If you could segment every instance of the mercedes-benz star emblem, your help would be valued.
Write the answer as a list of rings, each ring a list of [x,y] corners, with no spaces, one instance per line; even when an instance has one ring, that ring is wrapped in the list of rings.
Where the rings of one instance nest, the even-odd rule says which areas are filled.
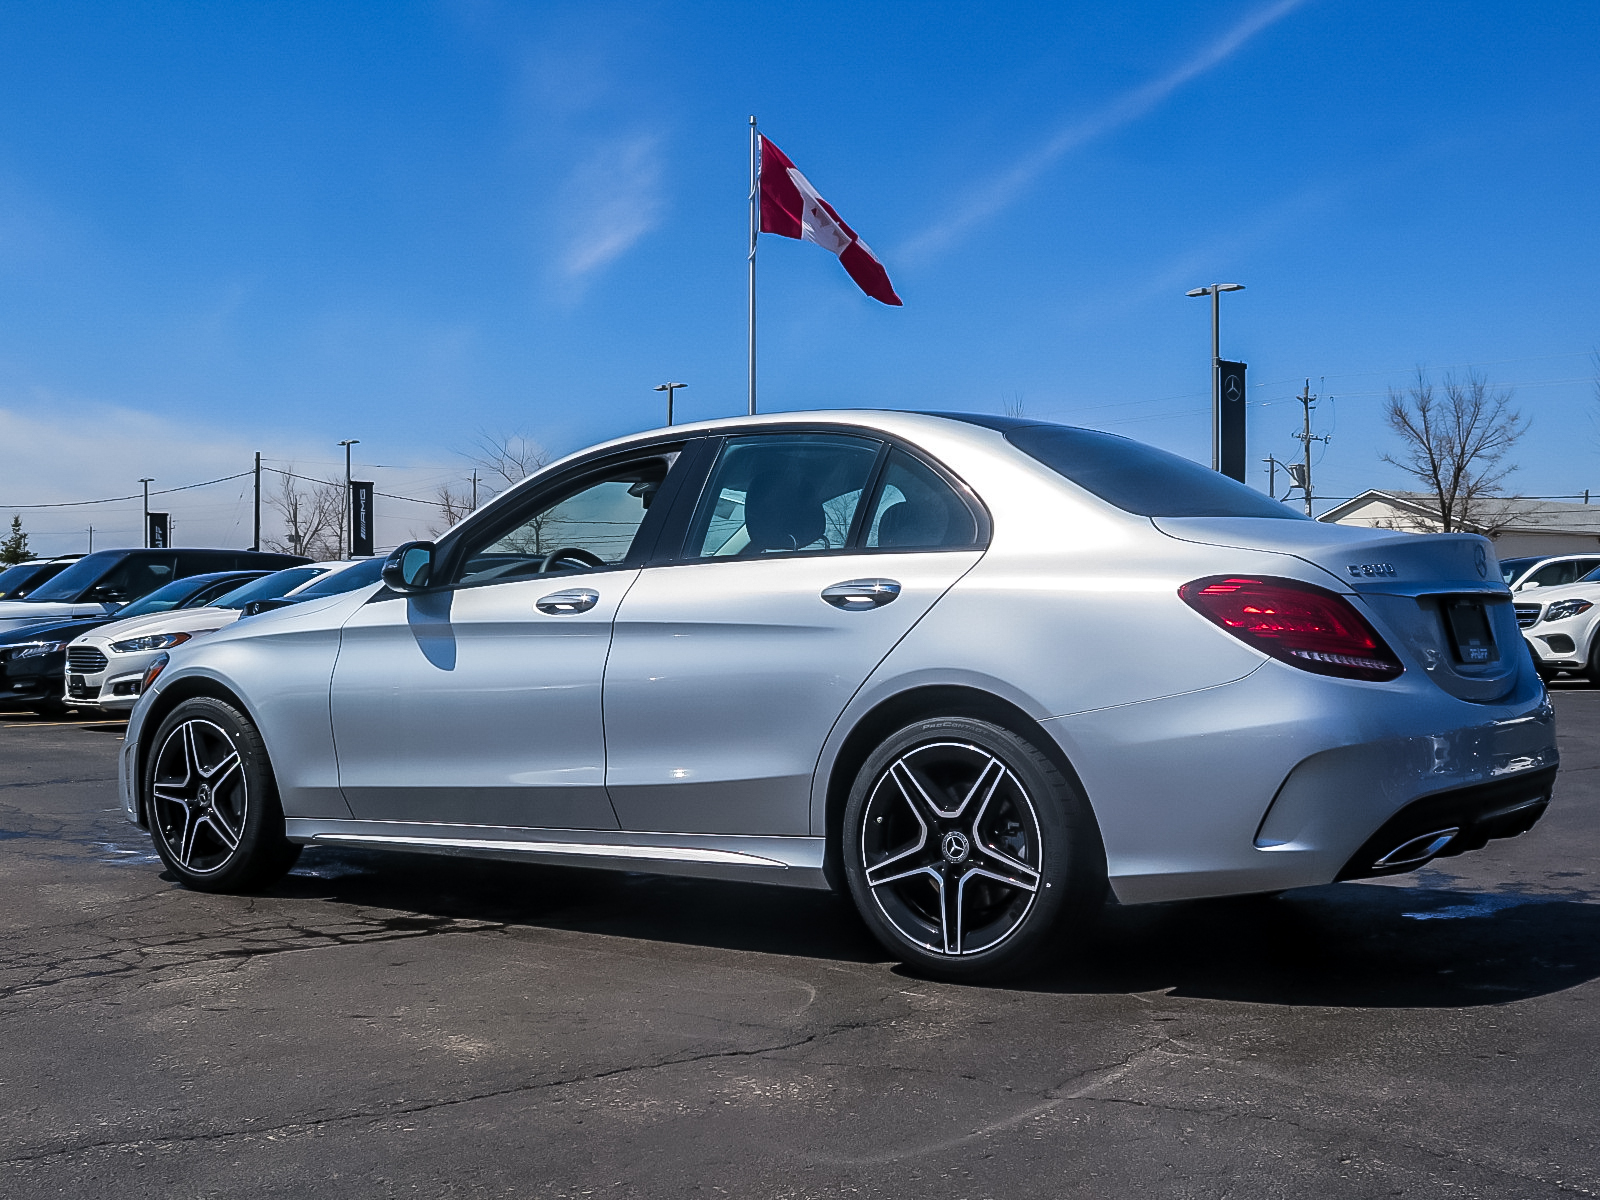
[[[211,801],[211,788],[207,784],[202,784],[198,790],[197,799],[199,806],[204,807],[208,806]]]
[[[970,843],[965,835],[956,831],[951,831],[944,835],[941,846],[942,852],[947,861],[955,864],[965,860],[970,852]]]
[[[1486,551],[1482,545],[1478,545],[1474,547],[1475,555],[1475,566],[1480,578],[1487,578],[1488,568]]]

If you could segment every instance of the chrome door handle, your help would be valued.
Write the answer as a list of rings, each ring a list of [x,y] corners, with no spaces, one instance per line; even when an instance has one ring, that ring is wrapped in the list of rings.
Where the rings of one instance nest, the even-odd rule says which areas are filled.
[[[868,578],[845,581],[826,587],[821,593],[822,599],[837,608],[847,611],[859,611],[880,607],[891,602],[900,594],[901,586],[898,581],[884,578]]]
[[[600,597],[596,590],[585,588],[573,588],[546,595],[535,602],[535,606],[539,611],[548,615],[568,615],[588,611],[598,604]]]

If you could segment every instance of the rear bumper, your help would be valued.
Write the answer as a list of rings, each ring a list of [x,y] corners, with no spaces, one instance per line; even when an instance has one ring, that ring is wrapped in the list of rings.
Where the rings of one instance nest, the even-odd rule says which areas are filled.
[[[1373,866],[1390,846],[1359,862],[1361,852],[1397,814],[1432,796],[1486,794],[1502,784],[1547,798],[1557,759],[1553,711],[1531,667],[1506,703],[1487,705],[1458,700],[1411,673],[1392,684],[1358,684],[1306,676],[1290,667],[1270,663],[1245,680],[1181,696],[1044,721],[1079,774],[1100,824],[1113,893],[1125,904],[1269,891],[1325,884]],[[1432,829],[1459,828],[1455,851],[1470,849],[1482,827],[1467,835],[1466,828],[1494,814],[1487,800],[1483,807]]]
[[[1336,877],[1340,880],[1396,874],[1416,869],[1433,857],[1447,857],[1482,848],[1491,839],[1516,836],[1532,828],[1547,809],[1558,768],[1553,766],[1425,797],[1399,810],[1356,852]]]

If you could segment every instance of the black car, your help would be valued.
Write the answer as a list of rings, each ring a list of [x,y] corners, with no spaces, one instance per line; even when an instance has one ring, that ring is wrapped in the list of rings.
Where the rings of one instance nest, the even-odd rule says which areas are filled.
[[[21,600],[82,557],[75,554],[48,558],[41,558],[15,564],[0,572],[0,600]]]
[[[175,609],[198,607],[228,594],[269,572],[257,570],[216,572],[192,576],[169,583],[111,615],[49,618],[0,630],[0,708],[24,708],[53,714],[64,710],[64,674],[67,644],[78,635],[117,620]]]
[[[106,616],[173,581],[202,574],[229,571],[273,571],[310,561],[304,556],[220,549],[169,548],[107,550],[84,556],[21,600],[0,600],[0,631],[14,629],[21,624],[47,618]]]

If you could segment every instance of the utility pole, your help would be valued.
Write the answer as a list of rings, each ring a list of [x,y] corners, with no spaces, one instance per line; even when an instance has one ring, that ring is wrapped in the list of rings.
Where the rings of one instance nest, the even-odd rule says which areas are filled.
[[[344,503],[346,510],[345,518],[342,527],[345,551],[340,557],[351,557],[353,553],[354,524],[355,518],[353,501],[351,493],[351,447],[355,444],[359,444],[359,439],[349,439],[337,443],[346,449],[346,481]]]
[[[1269,498],[1276,499],[1275,488],[1275,479],[1277,464],[1275,457],[1269,455],[1263,462],[1267,466],[1269,474]]]
[[[94,528],[91,524],[88,528],[88,553],[93,553],[93,536]]]
[[[478,506],[478,470],[474,468],[472,476],[472,498],[471,502],[472,506],[472,511],[475,512]]]
[[[261,544],[261,455],[259,451],[254,455],[254,528],[252,550],[260,552]]]
[[[1326,443],[1331,440],[1329,435],[1312,435],[1311,430],[1311,416],[1317,397],[1309,392],[1309,379],[1307,379],[1302,394],[1298,397],[1303,407],[1303,431],[1292,435],[1303,444],[1303,463],[1301,467],[1303,479],[1296,481],[1303,486],[1305,511],[1308,517],[1313,515],[1313,501],[1311,448],[1313,441]]]
[[[154,477],[146,477],[139,480],[143,486],[143,548],[149,548],[149,510],[148,506],[149,492],[148,484],[154,481]]]

